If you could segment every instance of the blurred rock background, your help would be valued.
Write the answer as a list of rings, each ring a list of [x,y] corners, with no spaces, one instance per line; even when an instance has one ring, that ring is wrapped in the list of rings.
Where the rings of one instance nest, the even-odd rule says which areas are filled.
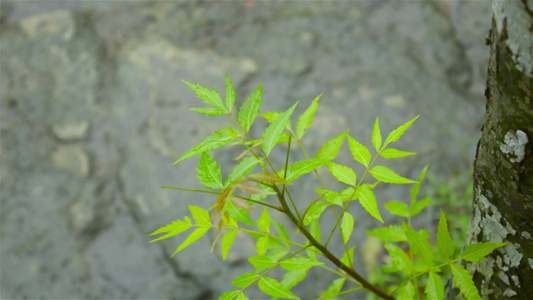
[[[1,256],[0,299],[83,299],[94,298],[123,299],[211,299],[230,289],[233,277],[251,269],[245,258],[256,253],[251,239],[239,237],[225,263],[218,254],[209,254],[210,238],[204,238],[175,257],[169,258],[183,239],[176,238],[149,245],[148,233],[186,214],[188,203],[208,207],[213,197],[159,188],[163,185],[199,188],[194,170],[197,157],[172,166],[173,161],[216,129],[231,124],[223,117],[214,120],[187,110],[201,103],[181,79],[224,90],[224,75],[227,70],[236,86],[238,105],[262,82],[263,86],[263,111],[283,111],[299,100],[298,116],[320,92],[324,93],[312,127],[303,142],[312,154],[324,142],[350,127],[350,135],[369,146],[374,117],[379,117],[383,135],[418,114],[420,118],[395,146],[403,150],[418,152],[416,156],[397,161],[387,161],[396,172],[415,179],[424,165],[430,163],[430,171],[444,178],[465,173],[471,165],[484,114],[484,82],[489,51],[484,42],[491,22],[490,2],[481,1],[134,1],[2,1],[0,5],[1,191]],[[351,210],[356,218],[356,265],[360,268],[378,258],[363,256],[366,243],[364,230],[380,225],[354,204]],[[317,298],[333,277],[323,272],[311,272],[308,279],[293,289],[302,298]],[[383,188],[378,192],[379,201],[408,199],[409,188]],[[300,207],[307,203],[315,183],[311,180],[298,186]],[[234,152],[217,151],[214,155],[227,168],[241,149]],[[436,218],[431,212],[418,223],[430,229]],[[336,161],[353,166],[346,147]],[[273,159],[283,160],[283,148],[272,152]],[[341,241],[337,238],[331,248],[341,250]],[[385,220],[396,220],[384,211]],[[256,126],[254,134],[259,135],[262,129]]]

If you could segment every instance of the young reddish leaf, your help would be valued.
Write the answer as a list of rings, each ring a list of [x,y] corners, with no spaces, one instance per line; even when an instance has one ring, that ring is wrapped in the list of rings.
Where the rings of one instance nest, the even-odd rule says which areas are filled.
[[[288,271],[283,277],[283,279],[280,283],[288,289],[290,289],[303,280],[306,276],[309,269],[298,269],[300,270],[296,270]]]
[[[233,108],[235,100],[235,94],[234,87],[228,73],[226,73],[226,77],[225,90],[226,91],[225,100],[226,106],[229,112],[231,112]]]
[[[341,165],[331,162],[327,163],[327,167],[334,177],[338,180],[349,185],[354,186],[355,186],[356,182],[356,175],[354,171],[350,168],[346,166]]]
[[[403,217],[407,217],[409,214],[409,210],[406,204],[402,202],[394,201],[390,201],[386,203],[385,202],[384,207],[392,214],[397,215]]]
[[[220,193],[215,202],[210,208],[215,207],[215,209],[210,218],[210,220],[211,220],[221,212],[223,211],[226,206],[226,202],[232,202],[227,200],[230,199],[230,198],[233,192],[234,188],[235,187],[231,186],[227,188],[226,188]]]
[[[509,243],[501,243],[488,242],[484,243],[479,243],[468,245],[465,249],[463,253],[459,258],[462,259],[473,262],[477,262],[482,259],[489,254],[494,250],[503,246],[507,245]]]
[[[196,93],[198,97],[208,104],[223,110],[227,110],[226,109],[218,92],[215,88],[212,88],[212,90],[210,90],[206,87],[201,86],[198,84],[193,84],[184,80],[182,81],[185,83]]]
[[[178,160],[177,160],[172,164],[175,164],[185,159],[196,155],[201,153],[210,151],[216,149],[225,145],[232,141],[235,138],[227,134],[233,130],[233,128],[227,130],[219,130],[214,132],[207,138],[181,156]]]
[[[261,230],[268,233],[270,232],[270,227],[271,219],[267,209],[267,207],[264,207],[260,216],[258,220],[257,221],[257,227]]]
[[[406,241],[407,239],[401,227],[396,225],[391,225],[386,227],[369,230],[366,231],[369,235],[380,238],[381,240],[386,241],[397,242]]]
[[[409,281],[408,283],[401,288],[399,290],[398,294],[397,299],[408,300],[412,300],[415,295],[415,289],[413,284]]]
[[[441,208],[441,215],[438,227],[437,236],[437,246],[439,251],[447,261],[453,256],[454,251],[454,247],[448,228],[446,217],[444,213]]]
[[[209,227],[199,227],[190,234],[186,239],[177,249],[171,256],[172,257],[177,253],[184,249],[196,241],[204,235],[211,228]]]
[[[314,202],[308,209],[304,216],[304,225],[308,225],[314,221],[319,219],[320,216],[326,208],[330,205],[329,203],[321,202]]]
[[[348,130],[346,130],[346,131],[338,135],[327,142],[323,145],[319,151],[315,155],[315,159],[320,160],[327,161],[325,162],[333,160],[336,156],[342,144],[344,139],[348,132]]]
[[[455,285],[459,288],[462,294],[469,300],[480,300],[481,298],[475,285],[468,271],[464,269],[463,265],[454,264],[449,265],[451,268]]]
[[[245,273],[237,277],[232,281],[232,285],[233,285],[239,288],[245,288],[249,286],[256,281],[256,280],[259,276],[255,274],[249,273]]]
[[[217,116],[222,115],[227,113],[227,111],[216,108],[206,107],[208,108],[191,108],[188,110],[194,111],[210,116]]]
[[[378,153],[383,157],[387,159],[394,158],[398,158],[413,155],[417,153],[412,152],[408,152],[399,150],[392,148],[387,148],[383,150]]]
[[[223,260],[225,260],[228,252],[237,234],[238,229],[233,229],[224,234],[221,241],[221,249]]]
[[[220,166],[217,164],[216,160],[211,157],[208,153],[204,152],[201,156],[198,165],[197,173],[198,173],[197,177],[204,186],[209,189],[219,189],[223,188],[221,177]]]
[[[315,192],[317,192],[323,199],[332,204],[342,206],[342,200],[340,196],[337,192],[328,190],[316,189],[315,188]]]
[[[383,223],[385,223],[384,222],[380,215],[375,197],[371,189],[367,188],[360,187],[357,192],[358,198],[360,203],[367,212],[369,213],[376,219]]]
[[[349,240],[351,235],[354,227],[354,221],[353,217],[349,212],[345,212],[342,219],[341,226],[341,231],[344,243],[346,245]]]
[[[389,168],[385,166],[378,165],[369,170],[371,171],[370,172],[375,179],[379,181],[388,183],[405,184],[416,183],[416,182],[409,179],[403,177],[397,174]]]
[[[258,285],[259,289],[266,294],[275,297],[279,297],[285,299],[299,299],[298,297],[293,294],[285,287],[277,281],[275,279],[267,277],[261,277],[259,280]]]
[[[344,284],[345,280],[344,278],[338,278],[332,282],[324,292],[321,298],[319,299],[329,299],[335,296],[339,293],[342,288],[343,284]]]
[[[278,176],[273,174],[263,173],[257,173],[249,176],[249,178],[253,179],[253,180],[266,183],[283,184],[292,184],[291,181],[281,178]]]
[[[365,166],[366,167],[368,167],[369,163],[370,163],[371,155],[368,149],[363,145],[358,142],[350,136],[348,135],[347,137],[350,149],[351,152],[354,159]]]
[[[444,286],[440,276],[434,272],[430,272],[429,275],[428,281],[426,286],[425,293],[430,300],[439,300],[444,299]]]
[[[321,262],[316,260],[304,257],[293,257],[288,259],[281,262],[280,265],[282,268],[289,271],[296,270],[304,269],[308,269],[315,266],[323,265],[324,263]]]
[[[395,141],[399,139],[403,134],[419,116],[417,115],[416,117],[402,125],[396,129],[391,132],[386,139],[384,143],[383,147],[385,147],[390,143]]]
[[[382,140],[379,126],[379,122],[378,118],[376,118],[371,139],[374,146],[376,150],[377,151],[379,152],[381,145]]]
[[[311,103],[310,105],[305,111],[299,118],[296,125],[296,132],[298,139],[302,138],[306,131],[311,125],[314,115],[317,109],[319,100],[322,95],[322,93],[316,97]]]
[[[257,88],[248,98],[242,105],[239,110],[238,115],[238,122],[245,131],[248,132],[255,119],[259,113],[259,110],[261,106],[262,87],[260,83]]]
[[[263,142],[261,146],[267,157],[275,145],[280,139],[285,128],[288,122],[298,103],[297,101],[293,106],[283,113],[270,125],[265,129],[262,136]]]
[[[276,193],[271,191],[267,191],[259,188],[255,186],[253,186],[246,184],[238,184],[237,187],[242,191],[246,193],[262,195],[275,195]]]
[[[224,184],[224,187],[228,187],[230,184],[235,182],[239,179],[243,177],[253,170],[253,168],[262,160],[260,160],[253,156],[249,156],[242,159],[232,170],[228,176]]]

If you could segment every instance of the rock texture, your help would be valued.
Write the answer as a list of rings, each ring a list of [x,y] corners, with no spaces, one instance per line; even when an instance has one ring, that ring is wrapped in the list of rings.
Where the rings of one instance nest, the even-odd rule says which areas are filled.
[[[197,188],[194,158],[173,167],[171,162],[216,129],[226,125],[227,120],[211,121],[187,110],[199,102],[181,79],[224,90],[224,72],[229,72],[237,89],[238,105],[262,81],[264,110],[285,110],[298,100],[301,105],[298,115],[321,91],[325,94],[305,143],[310,151],[349,126],[353,136],[364,142],[369,141],[374,117],[379,116],[383,131],[388,131],[419,113],[421,117],[397,147],[420,154],[393,165],[398,172],[414,178],[428,162],[435,173],[448,174],[466,170],[472,160],[484,111],[483,91],[488,52],[484,42],[491,15],[489,4],[477,1],[391,2],[358,1],[310,2],[201,1],[195,2],[42,1],[36,2],[2,1],[0,18],[1,52],[1,142],[1,265],[0,290],[2,299],[43,298],[93,298],[212,299],[228,289],[234,276],[250,268],[244,258],[255,252],[252,242],[241,236],[241,247],[232,250],[227,264],[217,255],[209,255],[210,240],[204,239],[170,260],[180,238],[149,245],[148,233],[184,214],[189,203],[208,207],[213,198],[159,188],[161,184]],[[297,295],[314,298],[328,285],[331,277],[317,272],[294,289]],[[360,230],[376,225],[366,214],[353,208]],[[379,195],[384,199],[407,198],[407,191],[386,189]],[[236,153],[217,153],[217,159],[228,167]],[[302,190],[311,190],[312,183],[301,183]],[[340,163],[348,163],[348,155],[338,157]],[[274,150],[272,156],[281,158],[283,154]],[[309,193],[302,193],[301,206]],[[355,264],[364,266],[359,257]]]

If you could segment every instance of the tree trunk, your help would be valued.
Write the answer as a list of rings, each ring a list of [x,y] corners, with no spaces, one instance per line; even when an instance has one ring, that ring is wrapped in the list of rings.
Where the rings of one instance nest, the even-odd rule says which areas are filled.
[[[468,229],[466,244],[481,242],[505,242],[509,244],[495,251],[479,263],[465,263],[483,299],[502,299],[508,297],[519,299],[532,299],[533,295],[533,0],[493,1],[493,20],[489,40],[491,54],[489,63],[486,96],[486,119],[482,128],[482,136],[478,144],[474,168],[474,184],[473,215]],[[458,295],[449,289],[449,295]]]

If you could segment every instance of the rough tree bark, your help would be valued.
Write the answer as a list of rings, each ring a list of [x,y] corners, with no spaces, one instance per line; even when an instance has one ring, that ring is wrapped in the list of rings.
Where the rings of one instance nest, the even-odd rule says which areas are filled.
[[[520,0],[502,1],[493,1],[493,20],[490,35],[487,40],[491,52],[489,64],[486,95],[486,119],[482,128],[482,136],[478,144],[476,158],[474,165],[474,186],[473,213],[467,234],[466,245],[478,242],[508,242],[508,245],[495,251],[478,263],[465,263],[483,299],[503,299],[509,297],[516,299],[533,299],[533,293],[533,0]],[[448,290],[447,296],[457,295],[457,291]]]

